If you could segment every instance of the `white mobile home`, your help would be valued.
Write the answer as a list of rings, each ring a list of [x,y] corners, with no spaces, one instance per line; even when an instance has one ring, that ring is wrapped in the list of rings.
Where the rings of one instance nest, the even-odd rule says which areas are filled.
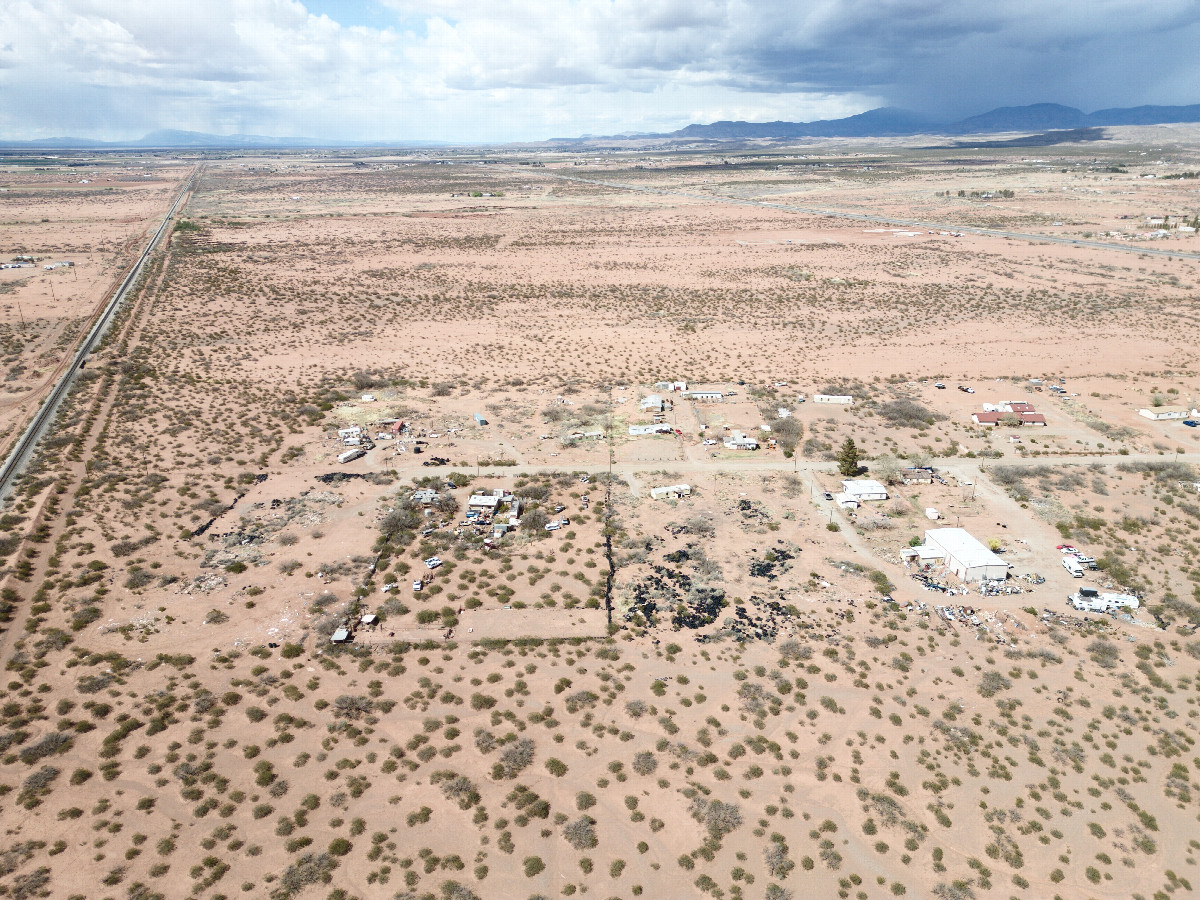
[[[852,497],[860,502],[867,501],[879,501],[888,499],[889,494],[885,486],[877,480],[867,479],[860,480],[842,480],[843,492],[847,495]]]
[[[670,486],[656,487],[651,489],[651,497],[656,500],[667,498],[675,499],[690,496],[691,492],[690,486],[686,484],[679,484]]]
[[[1144,408],[1139,410],[1139,415],[1148,419],[1155,420],[1167,420],[1184,419],[1188,418],[1191,412],[1187,407],[1165,407]]]
[[[629,426],[629,436],[639,436],[659,434],[671,434],[673,430],[669,424],[661,424],[639,425]]]
[[[743,433],[734,431],[730,433],[724,440],[724,446],[729,449],[748,450],[757,450],[759,446],[758,441],[749,437]]]
[[[705,390],[694,390],[686,392],[685,397],[694,401],[701,402],[722,402],[724,397],[723,393],[719,391]]]
[[[848,405],[853,405],[853,397],[848,395],[834,395],[814,394],[813,399],[813,403]]]

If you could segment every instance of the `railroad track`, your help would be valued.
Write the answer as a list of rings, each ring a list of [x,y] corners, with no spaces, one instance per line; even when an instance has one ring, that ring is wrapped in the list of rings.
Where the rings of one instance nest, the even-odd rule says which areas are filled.
[[[0,503],[7,499],[17,478],[29,463],[37,446],[52,422],[63,399],[69,391],[85,361],[104,335],[126,296],[136,283],[147,261],[169,229],[177,210],[195,183],[199,170],[197,168],[182,186],[170,208],[133,265],[119,284],[108,303],[95,320],[73,356],[0,467]]]

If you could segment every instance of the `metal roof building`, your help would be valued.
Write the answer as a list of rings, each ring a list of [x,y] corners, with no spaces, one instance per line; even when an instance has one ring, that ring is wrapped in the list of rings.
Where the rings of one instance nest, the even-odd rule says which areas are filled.
[[[1007,578],[1008,564],[962,528],[928,529],[925,533],[925,547],[931,550],[940,551],[945,559],[945,565],[957,576],[964,581],[976,581]]]

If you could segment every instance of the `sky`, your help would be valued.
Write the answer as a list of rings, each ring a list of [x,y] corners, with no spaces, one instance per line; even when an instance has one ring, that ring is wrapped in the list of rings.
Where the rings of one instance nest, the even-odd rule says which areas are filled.
[[[880,106],[899,106],[947,121],[1006,105],[1056,101],[1083,109],[1200,102],[1195,48],[1200,47],[1200,4],[1195,0],[539,0],[1,0],[0,5],[0,138],[14,140],[67,136],[124,141],[164,127],[218,134],[253,134],[321,140],[497,142],[673,130],[695,122],[837,119]]]

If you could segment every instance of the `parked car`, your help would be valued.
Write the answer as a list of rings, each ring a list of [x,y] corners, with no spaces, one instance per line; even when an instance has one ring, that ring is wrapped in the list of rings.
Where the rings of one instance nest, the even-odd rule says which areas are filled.
[[[414,592],[420,592],[423,587],[423,582],[420,580],[414,580],[412,587]]]
[[[1062,552],[1067,553],[1072,553],[1076,552],[1076,548],[1071,545],[1067,544],[1060,544],[1055,547]]]
[[[1188,419],[1183,421],[1183,425],[1190,427],[1196,427],[1200,426],[1200,421]]]
[[[941,382],[935,382],[934,387],[937,389],[942,390],[946,389],[946,385]]]
[[[440,558],[434,556],[424,560],[425,566],[429,569],[434,569],[442,565]]]
[[[823,498],[828,501],[833,501],[833,494],[827,491],[823,493]]]
[[[970,394],[976,393],[975,392],[974,388],[967,386],[959,385],[957,389],[961,391]]]

